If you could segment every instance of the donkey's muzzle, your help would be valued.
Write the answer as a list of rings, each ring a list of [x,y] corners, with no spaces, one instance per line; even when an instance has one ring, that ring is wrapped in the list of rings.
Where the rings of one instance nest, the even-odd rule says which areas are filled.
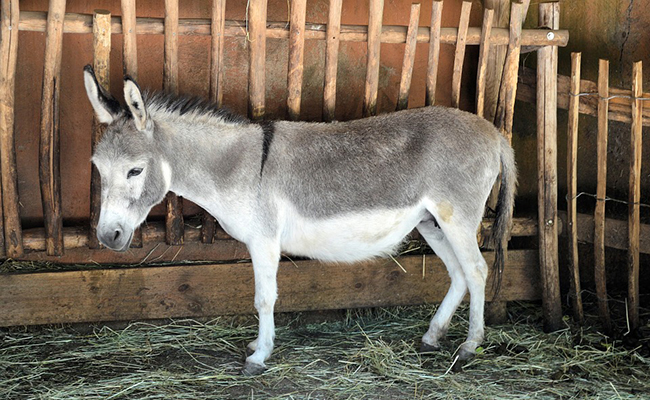
[[[120,225],[107,229],[98,230],[97,235],[99,241],[105,246],[110,249],[117,251],[126,251],[129,247],[133,234],[134,232],[126,233]]]

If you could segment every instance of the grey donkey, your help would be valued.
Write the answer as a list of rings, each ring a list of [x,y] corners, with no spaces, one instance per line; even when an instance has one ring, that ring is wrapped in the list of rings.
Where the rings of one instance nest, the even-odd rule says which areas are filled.
[[[415,227],[446,265],[452,284],[421,340],[424,351],[438,348],[453,315],[466,292],[470,292],[469,333],[457,352],[460,362],[473,356],[484,335],[484,303],[488,268],[477,243],[476,234],[484,212],[484,205],[501,170],[502,177],[492,237],[497,254],[496,269],[502,271],[504,246],[512,216],[516,179],[513,149],[492,124],[472,114],[444,107],[426,107],[346,122],[324,123],[288,122],[252,122],[199,99],[176,98],[160,94],[143,94],[134,80],[126,76],[124,83],[125,108],[98,84],[91,66],[84,67],[85,88],[98,120],[108,126],[91,159],[101,175],[101,209],[97,232],[99,241],[111,250],[124,251],[129,247],[135,228],[144,221],[149,211],[171,191],[199,205],[216,218],[225,231],[246,245],[252,258],[255,284],[255,306],[259,314],[259,336],[249,344],[243,372],[252,375],[262,372],[274,346],[274,305],[278,296],[276,278],[281,253],[329,261],[350,263],[392,254]]]

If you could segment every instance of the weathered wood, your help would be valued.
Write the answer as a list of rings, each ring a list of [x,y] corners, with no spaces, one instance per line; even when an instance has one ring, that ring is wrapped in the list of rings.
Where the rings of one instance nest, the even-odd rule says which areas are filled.
[[[121,10],[122,14],[121,19],[121,25],[120,30],[123,35],[123,55],[124,73],[129,75],[135,79],[137,79],[137,45],[136,26],[137,22],[136,15],[135,0],[121,0]],[[161,34],[164,33],[164,18],[161,22]],[[116,34],[118,32],[113,29]]]
[[[266,30],[267,0],[250,0],[249,5],[249,36],[248,43],[250,50],[249,89],[249,116],[255,120],[261,119],[265,113],[265,68],[266,46]]]
[[[111,15],[109,11],[105,10],[95,10],[93,21],[93,67],[98,83],[108,92],[110,92],[110,61],[111,39]],[[90,216],[88,238],[88,246],[92,249],[98,249],[100,246],[97,236],[96,228],[99,220],[101,204],[101,181],[99,172],[96,167],[92,165],[90,188]],[[94,153],[95,148],[102,136],[105,129],[103,125],[98,122],[95,116],[93,116],[91,139],[91,151]],[[64,248],[65,246],[65,232],[64,234]]]
[[[379,80],[381,39],[384,0],[370,0],[369,11],[369,17],[367,43],[367,60],[365,84],[363,107],[363,117],[373,116],[377,114],[377,100]]]
[[[62,230],[62,224],[60,178],[59,98],[60,88],[60,75],[62,51],[63,25],[66,4],[66,0],[54,0],[49,3],[43,77],[41,111],[39,158],[39,175],[44,218],[44,224],[47,235],[47,255],[62,255],[64,248]]]
[[[454,62],[453,66],[451,100],[452,107],[458,108],[460,104],[460,96],[462,72],[464,61],[466,45],[466,39],[472,2],[468,1],[463,1],[459,23],[458,32]]]
[[[178,76],[178,27],[179,21],[178,0],[165,0],[165,15],[164,24],[165,28],[164,41],[163,89],[167,93],[178,95],[179,91]],[[183,212],[183,199],[170,192],[166,196],[166,243],[172,245],[180,245],[184,243],[183,234],[184,229]]]
[[[336,90],[338,64],[338,56],[340,40],[342,0],[330,0],[329,5],[328,22],[326,36],[326,49],[324,79],[323,106],[322,116],[324,121],[328,122],[335,120]]]
[[[407,41],[405,46],[398,97],[396,109],[400,110],[408,108],[408,102],[411,83],[414,64],[417,39],[417,32],[419,23],[420,9],[420,3],[414,3],[411,7],[410,17],[407,36]]]
[[[441,34],[441,26],[443,2],[440,0],[434,0],[432,3],[432,9],[429,36],[429,49],[427,75],[426,86],[426,96],[425,103],[427,106],[435,104],[435,99],[439,61]]]
[[[642,147],[642,115],[643,103],[639,99],[642,95],[643,76],[642,71],[642,61],[637,61],[633,66],[632,92],[634,97],[632,104],[631,148],[629,182],[629,192],[628,239],[629,243],[628,250],[628,304],[630,328],[635,329],[639,327],[639,271],[640,253],[639,249],[640,237],[640,202]]]
[[[497,107],[503,72],[504,63],[507,51],[507,46],[495,42],[494,38],[490,38],[492,43],[489,52],[487,64],[486,78],[485,101],[483,113],[484,117],[489,121],[494,122]],[[509,20],[510,4],[510,0],[484,0],[484,6],[485,8],[494,10],[493,19],[493,34],[501,29],[507,28]],[[493,206],[497,199],[490,201]]]
[[[581,53],[571,53],[571,96],[569,106],[567,156],[567,205],[568,221],[567,226],[569,263],[571,274],[571,294],[574,317],[575,321],[582,325],[584,321],[584,315],[582,302],[579,265],[578,250],[577,215],[577,164],[578,142],[579,99],[580,87],[581,65]]]
[[[599,312],[600,317],[607,331],[611,331],[611,319],[608,304],[606,284],[605,255],[605,209],[607,166],[608,114],[609,61],[601,59],[599,63],[598,93],[599,97],[598,118],[597,153],[597,195],[596,206],[594,216],[594,249],[595,253],[594,258],[594,275]]]
[[[1,3],[0,40],[0,100],[0,162],[2,178],[2,196],[0,196],[0,246],[0,257],[7,256],[11,258],[19,257],[23,255],[22,233],[20,219],[19,202],[17,182],[16,157],[14,138],[15,84],[19,34],[18,29],[20,12],[18,0],[6,0]]]
[[[294,0],[291,2],[290,19],[289,57],[287,89],[288,91],[287,105],[288,109],[288,116],[290,120],[298,120],[300,116],[304,63],[303,64],[304,54],[305,28],[306,10],[306,0]]]
[[[551,31],[554,35],[552,39],[546,38],[550,30],[540,29],[528,29],[522,32],[522,46],[542,46],[551,45],[563,47],[567,45],[569,34],[567,30]],[[64,33],[92,33],[92,15],[67,13],[64,28]],[[179,35],[211,35],[211,19],[191,19],[180,19],[179,26]],[[45,13],[41,12],[22,11],[19,30],[45,32]],[[366,25],[342,25],[341,30],[340,41],[367,42],[368,33]],[[137,18],[137,34],[164,34],[164,23],[162,18]],[[386,25],[382,27],[381,43],[405,43],[407,34],[407,27]],[[276,39],[289,39],[289,31],[286,22],[267,22],[266,37]],[[247,37],[246,21],[227,20],[225,24],[225,36]],[[309,40],[326,40],[326,32],[323,24],[306,24],[305,38]],[[509,43],[509,29],[494,27],[491,42],[496,45],[504,45]],[[455,44],[457,40],[458,28],[441,28],[440,43]],[[467,45],[476,45],[480,44],[481,28],[475,27],[469,27],[467,37]],[[422,26],[418,31],[418,43],[428,43],[430,36],[430,29]],[[116,34],[122,34],[122,28],[119,16],[112,18],[112,31]]]
[[[538,50],[537,71],[538,86],[537,91],[537,125],[538,185],[539,250],[542,285],[543,311],[545,322],[545,330],[554,331],[562,327],[562,314],[558,258],[557,201],[557,47],[549,46]],[[559,27],[559,3],[541,3],[539,7],[539,26],[546,27],[553,29]],[[512,129],[512,115],[506,122],[506,129]],[[511,12],[515,16],[519,13],[513,5]],[[520,16],[516,25],[521,25]],[[504,78],[503,85],[510,81]],[[514,107],[514,92],[511,98]],[[512,113],[512,108],[508,112]]]
[[[490,38],[494,16],[494,9],[485,9],[482,26],[482,33],[481,38],[477,73],[476,104],[476,114],[481,117],[484,117],[487,68],[491,47]]]
[[[0,282],[0,302],[9,306],[0,308],[0,326],[79,322],[184,317],[203,317],[227,314],[253,313],[253,273],[251,264],[218,264],[210,265],[117,269],[31,274],[5,275]],[[352,264],[324,264],[313,261],[281,262],[278,275],[278,295],[277,312],[420,304],[441,301],[449,286],[449,278],[441,261],[436,256],[405,256],[397,259],[406,272],[392,260],[384,259]],[[501,291],[505,300],[534,300],[540,298],[537,280],[536,255],[534,251],[512,251],[505,269]],[[487,253],[486,258],[489,264],[493,257],[492,253]],[[423,261],[426,267],[426,276],[422,275]]]

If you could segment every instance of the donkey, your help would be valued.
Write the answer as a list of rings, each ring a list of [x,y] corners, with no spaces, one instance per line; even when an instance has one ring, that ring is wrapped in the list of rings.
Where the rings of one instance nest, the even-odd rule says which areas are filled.
[[[277,297],[276,273],[282,252],[327,261],[350,263],[393,254],[415,227],[444,263],[451,278],[451,286],[422,339],[422,351],[437,349],[462,298],[470,292],[470,321],[467,339],[459,348],[457,357],[461,362],[473,356],[484,335],[484,308],[487,266],[477,243],[476,233],[484,212],[484,205],[501,170],[502,177],[491,238],[497,254],[496,271],[502,271],[504,246],[512,216],[516,179],[513,149],[494,126],[473,114],[445,107],[425,107],[347,122],[319,123],[278,121],[253,122],[198,99],[179,98],[157,93],[142,93],[136,82],[126,75],[124,82],[125,108],[98,84],[91,66],[84,67],[84,80],[87,94],[99,122],[108,126],[91,159],[101,175],[101,210],[97,230],[98,239],[105,247],[118,251],[128,250],[135,228],[142,223],[153,206],[162,201],[168,190],[192,201],[214,216],[226,232],[246,245],[252,258],[255,286],[255,306],[259,314],[259,336],[247,346],[248,354],[242,371],[246,374],[261,374],[274,346],[274,307]]]

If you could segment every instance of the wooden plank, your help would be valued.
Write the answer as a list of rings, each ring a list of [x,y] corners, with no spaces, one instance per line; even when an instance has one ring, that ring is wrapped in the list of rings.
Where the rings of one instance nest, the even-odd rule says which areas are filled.
[[[93,21],[93,67],[98,83],[108,92],[110,92],[110,61],[111,39],[111,15],[109,11],[105,10],[95,10]],[[98,249],[100,246],[97,236],[96,228],[99,220],[101,205],[101,178],[99,172],[93,164],[92,167],[90,187],[90,216],[88,236],[88,246],[92,249]],[[104,133],[105,127],[97,121],[96,117],[93,116],[91,139],[91,150],[93,154],[97,144]],[[65,232],[64,234],[64,247],[65,245]]]
[[[563,327],[559,273],[557,217],[557,117],[557,47],[549,46],[538,50],[537,69],[538,88],[537,93],[537,120],[538,198],[539,240],[543,310],[546,331],[554,331]],[[541,3],[539,7],[539,26],[553,28],[559,27],[559,3]],[[515,15],[516,25],[521,26],[521,19],[514,5],[510,13]],[[514,106],[514,92],[509,99],[513,102],[507,106],[507,113],[512,113]],[[512,115],[506,121],[506,131],[512,132]],[[506,84],[509,80],[505,78],[502,83]]]
[[[363,107],[363,117],[373,116],[377,114],[377,100],[379,80],[381,37],[384,2],[383,0],[370,0],[369,11],[368,36],[367,47],[367,63]]]
[[[482,26],[482,33],[480,45],[478,66],[477,71],[477,75],[476,114],[481,117],[484,117],[485,102],[486,82],[487,68],[491,46],[490,38],[494,16],[494,9],[485,9]]]
[[[597,150],[597,199],[594,217],[594,246],[595,256],[594,275],[599,312],[600,317],[607,331],[611,331],[611,319],[608,304],[606,284],[605,255],[605,207],[606,189],[607,167],[608,114],[609,78],[609,61],[601,59],[599,63],[598,96],[599,94],[598,121]]]
[[[165,22],[164,45],[163,88],[165,92],[174,95],[178,95],[179,91],[178,76],[178,27],[179,21],[178,0],[165,0]],[[183,202],[181,198],[170,192],[166,196],[166,243],[172,245],[181,245],[184,241],[183,236],[184,232],[183,209]]]
[[[0,308],[0,326],[119,320],[188,317],[204,317],[227,314],[253,313],[253,273],[251,264],[217,264],[168,267],[157,267],[9,275],[4,275],[0,283],[0,302],[9,306]],[[444,266],[437,257],[428,254],[423,261],[423,256],[405,256],[398,259],[405,272],[391,259],[382,259],[353,264],[325,264],[314,261],[281,262],[278,275],[279,298],[275,310],[279,312],[420,304],[441,301],[449,285],[449,279]],[[504,274],[501,294],[505,300],[534,300],[539,298],[538,275],[535,251],[511,251]],[[491,264],[494,255],[486,253],[486,261]],[[426,273],[423,278],[423,263]]]
[[[463,1],[459,23],[457,42],[453,67],[451,99],[452,107],[458,108],[460,104],[460,95],[462,72],[464,61],[466,45],[466,39],[472,2],[468,1]]]
[[[643,89],[642,61],[633,64],[633,81],[632,90],[634,98],[632,104],[631,148],[629,182],[629,207],[628,224],[629,228],[628,237],[628,304],[630,329],[637,329],[639,325],[639,272],[640,252],[639,248],[640,242],[640,198],[642,154],[642,118],[643,102],[638,98],[642,97]]]
[[[434,0],[432,3],[432,8],[429,39],[429,49],[427,75],[426,86],[426,95],[425,104],[428,106],[435,104],[435,99],[439,61],[441,30],[442,11],[443,3],[441,0]]]
[[[581,61],[581,53],[571,53],[571,93],[573,94],[570,99],[568,123],[567,164],[567,179],[568,185],[567,192],[567,205],[568,221],[567,225],[569,262],[571,273],[571,291],[572,305],[575,321],[580,324],[584,324],[584,316],[581,292],[580,276],[578,252],[577,213],[577,164],[578,142],[579,98],[577,95],[580,91]]]
[[[262,118],[265,113],[265,68],[266,46],[266,28],[267,6],[267,0],[250,0],[249,5],[249,39],[248,43],[250,50],[249,89],[249,116],[254,120],[258,120]]]
[[[14,139],[15,83],[18,47],[19,4],[18,0],[2,1],[1,7],[0,36],[0,156],[0,163],[2,174],[2,194],[0,198],[0,257],[7,256],[11,258],[19,257],[23,255],[22,233],[20,217],[15,146]]]
[[[522,46],[542,46],[551,45],[564,47],[568,44],[569,34],[568,30],[554,30],[552,39],[546,38],[550,30],[538,29],[527,29],[522,32]],[[179,35],[211,35],[211,19],[186,18],[179,21]],[[67,13],[64,28],[64,33],[92,33],[92,15],[72,13]],[[21,15],[19,30],[45,32],[45,12],[23,11]],[[340,41],[367,42],[367,25],[342,25],[341,30]],[[162,18],[137,18],[137,34],[164,34],[164,22]],[[388,25],[382,27],[381,43],[405,43],[408,27]],[[286,22],[277,22],[269,21],[267,25],[266,38],[283,39],[289,39],[289,29]],[[233,37],[247,37],[246,21],[234,20],[228,20],[225,24],[225,35]],[[305,38],[309,40],[325,40],[327,35],[323,24],[307,23],[305,29]],[[509,29],[493,27],[492,43],[496,45],[504,45],[509,43]],[[447,27],[441,29],[440,43],[453,44],[457,42],[458,28]],[[480,44],[481,28],[475,27],[469,27],[467,37],[467,45],[476,45]],[[418,32],[418,43],[428,43],[430,38],[430,29],[422,26]],[[113,33],[122,34],[122,27],[119,17],[113,17],[112,28]]]
[[[303,62],[304,56],[305,26],[306,10],[306,0],[293,0],[291,3],[290,16],[289,58],[287,87],[288,93],[287,105],[289,119],[294,121],[299,119],[300,114],[304,64]]]
[[[323,121],[329,122],[335,120],[336,90],[338,64],[338,56],[340,40],[342,0],[330,0],[329,5],[328,22],[326,36],[326,49],[324,79],[323,106],[322,116],[323,114]]]
[[[484,4],[485,8],[494,10],[493,19],[493,37],[490,38],[492,45],[490,49],[487,64],[484,112],[484,117],[489,121],[493,122],[495,118],[503,72],[504,63],[507,51],[507,46],[496,43],[494,36],[499,30],[507,27],[509,22],[510,0],[485,0]],[[495,199],[492,204],[496,201]]]
[[[420,11],[420,3],[413,3],[411,7],[410,17],[402,67],[396,110],[407,109],[415,57]]]
[[[47,255],[62,255],[64,248],[62,230],[63,225],[61,210],[60,167],[59,104],[61,59],[62,55],[63,23],[66,0],[54,0],[49,3],[42,92],[39,155],[39,175],[44,217],[44,224],[47,235]]]

